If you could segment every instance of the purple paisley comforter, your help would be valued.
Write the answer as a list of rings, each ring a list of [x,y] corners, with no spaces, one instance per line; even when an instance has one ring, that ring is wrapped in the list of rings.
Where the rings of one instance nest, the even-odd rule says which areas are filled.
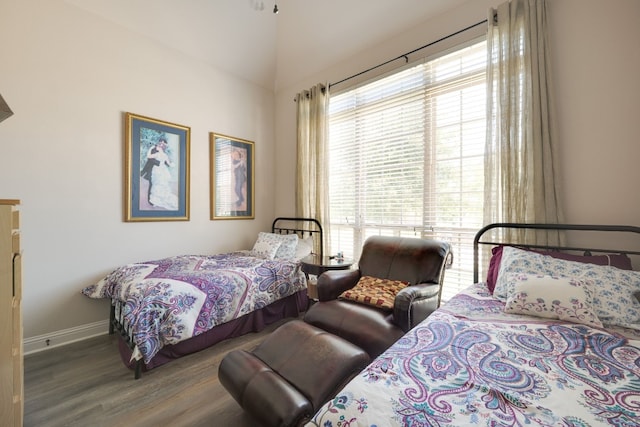
[[[640,335],[637,331],[617,329],[599,329],[577,324],[503,313],[504,304],[491,296],[483,284],[476,284],[459,294],[411,331],[378,358],[317,412],[309,426],[335,427],[374,426],[622,426],[640,426]]]
[[[109,298],[124,302],[121,315],[136,345],[133,356],[148,363],[163,346],[176,343],[200,334],[214,327],[266,306],[275,301],[296,293],[306,287],[306,281],[298,262],[281,260],[268,260],[251,256],[244,251],[210,256],[179,256],[153,261],[125,265],[115,270],[97,283],[82,290],[83,294],[91,298]]]

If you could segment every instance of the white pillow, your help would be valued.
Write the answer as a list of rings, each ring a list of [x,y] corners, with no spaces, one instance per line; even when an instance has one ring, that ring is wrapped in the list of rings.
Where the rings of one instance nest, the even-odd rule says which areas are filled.
[[[595,293],[593,289],[593,282],[589,280],[517,273],[506,273],[506,280],[513,283],[512,292],[508,295],[504,311],[508,313],[529,315],[539,317],[562,320],[597,327],[603,326],[595,313],[593,305],[593,297]]]
[[[271,260],[273,260],[276,254],[282,243],[282,241],[279,237],[279,235],[273,233],[259,232],[258,237],[253,247],[252,252],[253,255],[259,257]]]
[[[307,237],[298,239],[297,245],[295,253],[295,259],[299,260],[311,254],[313,250],[313,239],[311,235]]]
[[[559,259],[529,251],[525,251],[514,247],[504,247],[503,254],[494,292],[494,296],[503,301],[511,294],[514,283],[508,280],[507,273],[518,273],[567,277],[578,279],[588,279],[592,281],[595,292],[593,302],[598,317],[603,324],[611,326],[616,325],[640,330],[640,303],[634,294],[640,291],[640,272],[623,270],[610,266],[602,266]]]
[[[276,253],[275,258],[278,259],[286,259],[290,260],[295,258],[296,250],[298,243],[298,238],[297,234],[276,234],[280,240],[281,244]]]

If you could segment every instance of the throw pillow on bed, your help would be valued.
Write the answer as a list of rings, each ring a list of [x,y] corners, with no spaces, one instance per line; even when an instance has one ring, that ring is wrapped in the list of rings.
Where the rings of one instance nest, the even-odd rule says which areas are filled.
[[[275,259],[286,259],[291,260],[295,258],[296,250],[298,243],[298,238],[297,234],[276,234],[280,240],[281,244],[278,249],[275,255]]]
[[[513,292],[514,282],[509,280],[508,273],[518,273],[587,279],[593,281],[595,292],[593,298],[593,303],[598,317],[605,326],[621,326],[640,330],[640,303],[634,294],[640,291],[640,272],[623,270],[614,267],[597,265],[557,259],[544,255],[511,247],[504,248],[493,296],[503,301]]]
[[[279,235],[273,233],[259,232],[258,237],[253,247],[252,252],[253,255],[259,257],[271,260],[273,260],[278,250],[282,243],[282,241],[279,237]]]
[[[408,282],[377,278],[369,276],[362,276],[354,287],[342,293],[339,298],[377,307],[386,310],[392,310],[394,306],[395,297],[398,292],[408,286]]]
[[[595,294],[593,287],[593,282],[587,279],[580,279],[516,273],[507,273],[507,280],[513,284],[512,293],[508,295],[504,311],[513,314],[520,314],[553,319],[558,319],[581,324],[598,327],[603,326],[595,312],[593,304],[593,298]]]

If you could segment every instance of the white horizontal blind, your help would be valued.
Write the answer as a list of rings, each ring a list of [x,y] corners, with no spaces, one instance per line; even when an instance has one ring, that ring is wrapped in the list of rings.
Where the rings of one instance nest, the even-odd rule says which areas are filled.
[[[426,61],[346,92],[330,96],[330,142],[329,155],[331,252],[343,251],[348,256],[358,260],[363,242],[371,235],[392,235],[437,238],[449,241],[454,249],[454,265],[446,274],[443,300],[472,282],[472,245],[474,233],[482,226],[485,116],[486,43],[482,41],[435,59]]]

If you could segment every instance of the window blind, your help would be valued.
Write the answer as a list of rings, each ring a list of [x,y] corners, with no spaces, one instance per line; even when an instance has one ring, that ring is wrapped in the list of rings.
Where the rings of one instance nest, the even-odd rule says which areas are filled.
[[[434,59],[428,59],[374,81],[331,96],[329,112],[329,176],[331,231],[330,249],[332,253],[340,251],[357,260],[364,240],[371,235],[390,235],[444,239],[451,243],[454,253],[454,266],[445,274],[444,300],[472,282],[472,243],[475,232],[482,226],[483,217],[484,157],[486,93],[486,44],[484,40]]]

